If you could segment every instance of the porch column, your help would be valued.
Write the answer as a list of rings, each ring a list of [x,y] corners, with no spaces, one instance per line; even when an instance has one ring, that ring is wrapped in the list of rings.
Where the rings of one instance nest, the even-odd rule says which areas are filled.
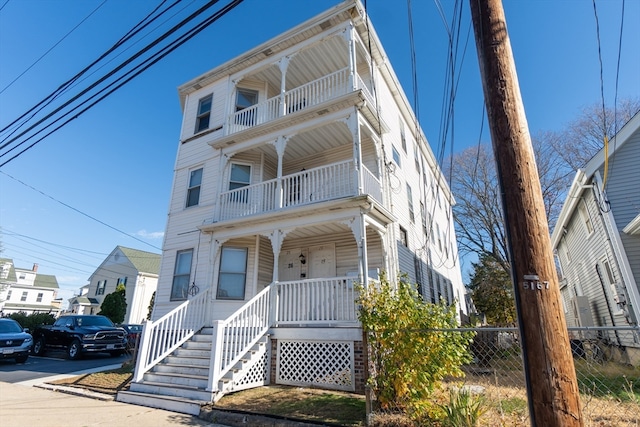
[[[285,235],[282,230],[277,229],[263,236],[267,237],[271,242],[272,248],[274,256],[274,260],[272,280],[274,282],[278,281],[279,275],[279,256],[281,249],[282,243],[284,239]]]
[[[285,115],[287,110],[286,105],[286,100],[285,96],[286,92],[286,74],[289,63],[291,58],[288,56],[284,56],[279,62],[279,66],[281,73],[281,84],[280,99],[280,103],[279,116],[281,117]]]
[[[350,23],[348,28],[344,31],[343,36],[347,42],[348,47],[349,77],[349,90],[352,91],[356,89],[356,76],[357,72],[356,67],[356,46],[354,34],[354,28],[353,23]]]
[[[271,142],[275,149],[277,154],[278,159],[277,164],[277,173],[276,196],[277,197],[276,204],[277,208],[282,208],[284,199],[282,181],[282,168],[283,158],[287,143],[289,137],[285,136],[279,136],[276,140]]]
[[[358,217],[350,220],[347,224],[350,228],[355,238],[358,250],[359,275],[359,279],[365,288],[368,286],[368,259],[367,250],[365,212],[361,212]]]
[[[222,192],[226,190],[224,190],[224,183],[227,181],[223,179],[219,179],[218,184],[217,195],[218,193],[217,202],[214,208],[214,220],[220,220],[223,207],[222,206]],[[219,160],[218,172],[218,176],[223,177],[225,176],[225,171],[231,157],[226,154],[227,153],[222,153]]]
[[[361,137],[359,121],[357,113],[352,113],[347,119],[347,124],[352,133],[353,147],[354,171],[354,177],[356,186],[355,190],[357,195],[364,194],[363,183],[362,157],[361,142]]]

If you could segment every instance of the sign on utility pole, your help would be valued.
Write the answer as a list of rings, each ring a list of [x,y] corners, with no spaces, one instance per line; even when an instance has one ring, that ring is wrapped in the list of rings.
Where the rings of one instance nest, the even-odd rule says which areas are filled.
[[[531,425],[540,427],[583,426],[577,381],[562,304],[538,173],[519,87],[501,0],[469,0],[483,85],[489,124],[503,202],[503,209],[508,238],[509,252],[524,362]]]

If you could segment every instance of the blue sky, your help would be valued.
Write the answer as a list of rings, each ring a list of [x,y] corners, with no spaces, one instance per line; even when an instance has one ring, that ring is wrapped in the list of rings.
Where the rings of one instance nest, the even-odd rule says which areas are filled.
[[[62,299],[71,298],[117,244],[160,253],[165,225],[182,114],[176,88],[183,83],[335,5],[339,0],[247,0],[174,52],[72,122],[0,168],[0,217],[2,257],[12,258],[18,267],[28,268],[37,262],[40,273],[57,275]],[[11,122],[100,55],[161,2],[148,0],[0,0],[0,128]],[[530,132],[559,131],[587,107],[602,102],[595,15],[592,0],[504,0],[504,7]],[[481,136],[483,99],[475,45],[470,27],[468,1],[463,1],[456,77],[459,81],[455,109],[455,136],[442,142],[441,120],[448,47],[446,24],[450,28],[455,2],[441,1],[442,16],[434,0],[415,0],[411,1],[417,64],[420,122],[435,153],[447,155],[490,138],[486,124]],[[618,99],[640,96],[640,0],[626,0],[619,69],[618,64],[622,0],[597,0],[605,102],[612,106],[616,90]],[[368,13],[409,100],[413,100],[407,1],[367,0]],[[192,12],[205,1],[183,1],[181,6]],[[143,40],[147,44],[168,23]],[[87,79],[87,83],[108,70],[108,66]]]

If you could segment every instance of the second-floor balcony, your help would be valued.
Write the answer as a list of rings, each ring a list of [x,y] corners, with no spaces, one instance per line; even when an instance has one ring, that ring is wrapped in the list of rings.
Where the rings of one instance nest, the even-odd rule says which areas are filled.
[[[365,99],[370,110],[374,111],[376,103],[374,97],[362,78],[356,74],[352,76],[348,67],[334,72],[256,104],[233,113],[226,118],[225,131],[225,136],[233,135],[246,130],[275,121],[280,118],[304,111],[310,111],[315,108],[330,101],[337,100],[350,94],[358,94]]]
[[[220,195],[217,221],[222,221],[242,217],[278,211],[284,209],[348,197],[363,195],[369,195],[380,203],[382,200],[381,183],[363,164],[362,169],[362,182],[359,186],[359,175],[356,170],[353,161],[349,160],[307,170],[284,176],[280,179],[273,179],[225,192]]]

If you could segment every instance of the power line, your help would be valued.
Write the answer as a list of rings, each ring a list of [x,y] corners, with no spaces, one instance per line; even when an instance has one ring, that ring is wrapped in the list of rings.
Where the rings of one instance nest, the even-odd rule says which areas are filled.
[[[12,85],[33,67],[71,34],[90,17],[106,3],[106,0],[103,0],[103,2],[91,12],[58,41],[26,69],[15,78],[6,86],[0,91],[0,95],[1,94]]]
[[[106,223],[74,207],[63,202],[24,182],[1,170],[0,173],[12,179],[54,201],[78,213],[103,225],[126,236],[159,250],[161,249],[149,243]]]

